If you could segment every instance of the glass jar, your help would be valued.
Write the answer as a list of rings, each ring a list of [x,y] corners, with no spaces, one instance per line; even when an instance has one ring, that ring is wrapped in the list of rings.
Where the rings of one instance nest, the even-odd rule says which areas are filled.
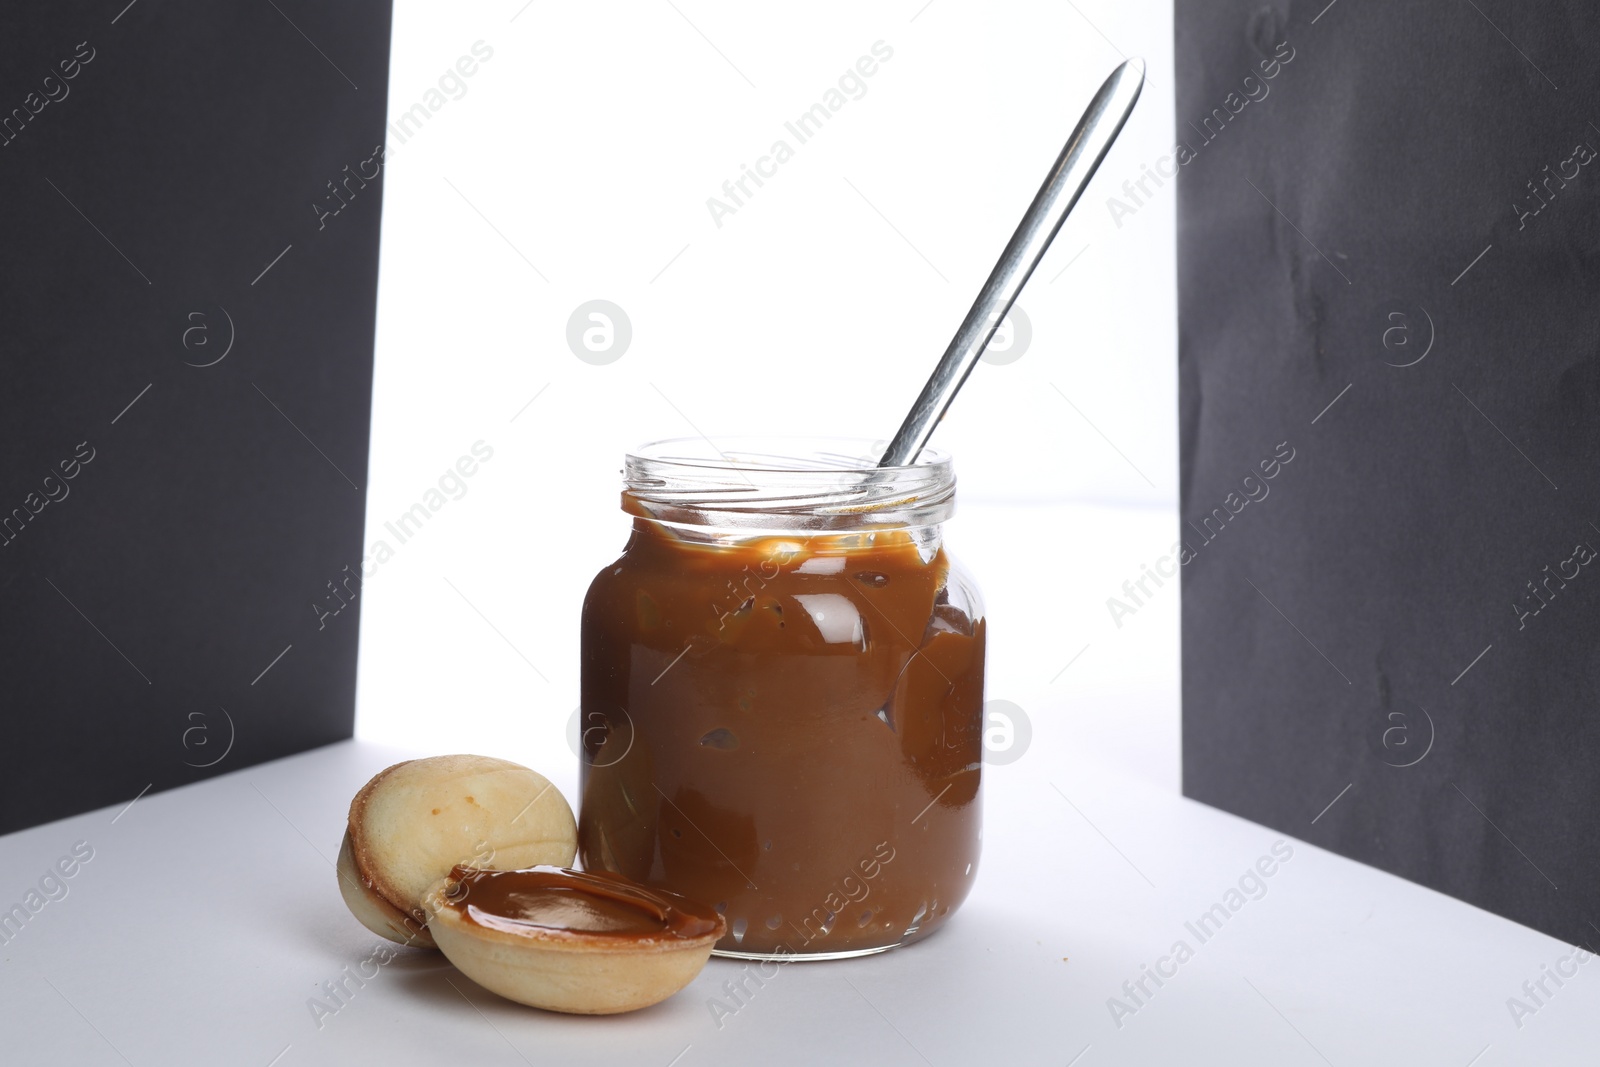
[[[582,757],[579,841],[584,868],[610,871],[708,903],[727,916],[729,931],[716,952],[742,958],[842,958],[881,951],[925,937],[943,924],[970,892],[979,857],[985,623],[976,587],[942,548],[942,524],[953,512],[954,476],[949,456],[927,449],[918,464],[877,471],[868,441],[724,441],[725,450],[688,439],[646,445],[627,457],[622,508],[633,517],[633,532],[620,558],[595,576],[585,600],[582,622]]]

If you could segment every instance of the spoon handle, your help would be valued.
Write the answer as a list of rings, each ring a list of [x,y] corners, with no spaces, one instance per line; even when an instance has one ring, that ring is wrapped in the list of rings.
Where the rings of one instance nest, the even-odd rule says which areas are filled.
[[[1144,61],[1134,57],[1123,62],[1108,77],[1084,113],[923,390],[879,462],[878,467],[902,466],[914,462],[979,358],[1123,126],[1139,96],[1144,80]]]

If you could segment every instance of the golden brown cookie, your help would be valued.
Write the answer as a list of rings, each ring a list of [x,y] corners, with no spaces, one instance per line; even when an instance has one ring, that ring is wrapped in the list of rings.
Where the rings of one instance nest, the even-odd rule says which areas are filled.
[[[425,891],[459,864],[474,868],[519,868],[541,864],[570,865],[576,853],[576,825],[569,803],[546,778],[517,763],[476,755],[447,755],[399,763],[377,774],[353,799],[339,865],[340,891],[353,914],[372,931],[403,944],[433,948],[426,926],[430,915],[421,903]]]
[[[508,999],[542,1009],[581,1014],[611,1014],[635,1010],[660,1002],[682,989],[703,969],[717,940],[726,933],[726,919],[711,908],[607,872],[582,872],[544,866],[525,870],[487,871],[459,867],[432,886],[424,898],[433,937],[450,962],[479,985]]]

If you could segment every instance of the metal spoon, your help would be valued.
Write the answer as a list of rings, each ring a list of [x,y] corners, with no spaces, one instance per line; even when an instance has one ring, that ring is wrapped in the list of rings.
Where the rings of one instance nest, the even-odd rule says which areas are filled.
[[[878,464],[879,468],[908,465],[921,453],[937,424],[981,356],[995,332],[1124,125],[1143,88],[1145,66],[1140,58],[1123,61],[1109,76],[1087,108],[926,385]]]

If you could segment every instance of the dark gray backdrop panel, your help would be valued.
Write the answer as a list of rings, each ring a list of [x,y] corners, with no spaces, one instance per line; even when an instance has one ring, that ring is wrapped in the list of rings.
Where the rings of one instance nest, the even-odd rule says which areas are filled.
[[[353,718],[357,608],[320,621],[311,604],[360,565],[366,478],[381,179],[346,185],[348,206],[324,220],[313,207],[371,157],[384,136],[390,17],[388,0],[214,4],[193,0],[13,4],[0,22],[0,515],[0,832],[67,815],[349,736]]]
[[[1600,385],[1600,159],[1584,159],[1600,147],[1600,10],[1585,2],[1177,0],[1177,131],[1194,153],[1178,168],[1182,457],[1184,792],[1570,941],[1600,945],[1600,721],[1594,710],[1600,687],[1600,559],[1600,504],[1595,491]],[[1264,481],[1257,466],[1286,441],[1295,458]],[[1293,57],[1266,81],[1260,65],[1285,42]]]

